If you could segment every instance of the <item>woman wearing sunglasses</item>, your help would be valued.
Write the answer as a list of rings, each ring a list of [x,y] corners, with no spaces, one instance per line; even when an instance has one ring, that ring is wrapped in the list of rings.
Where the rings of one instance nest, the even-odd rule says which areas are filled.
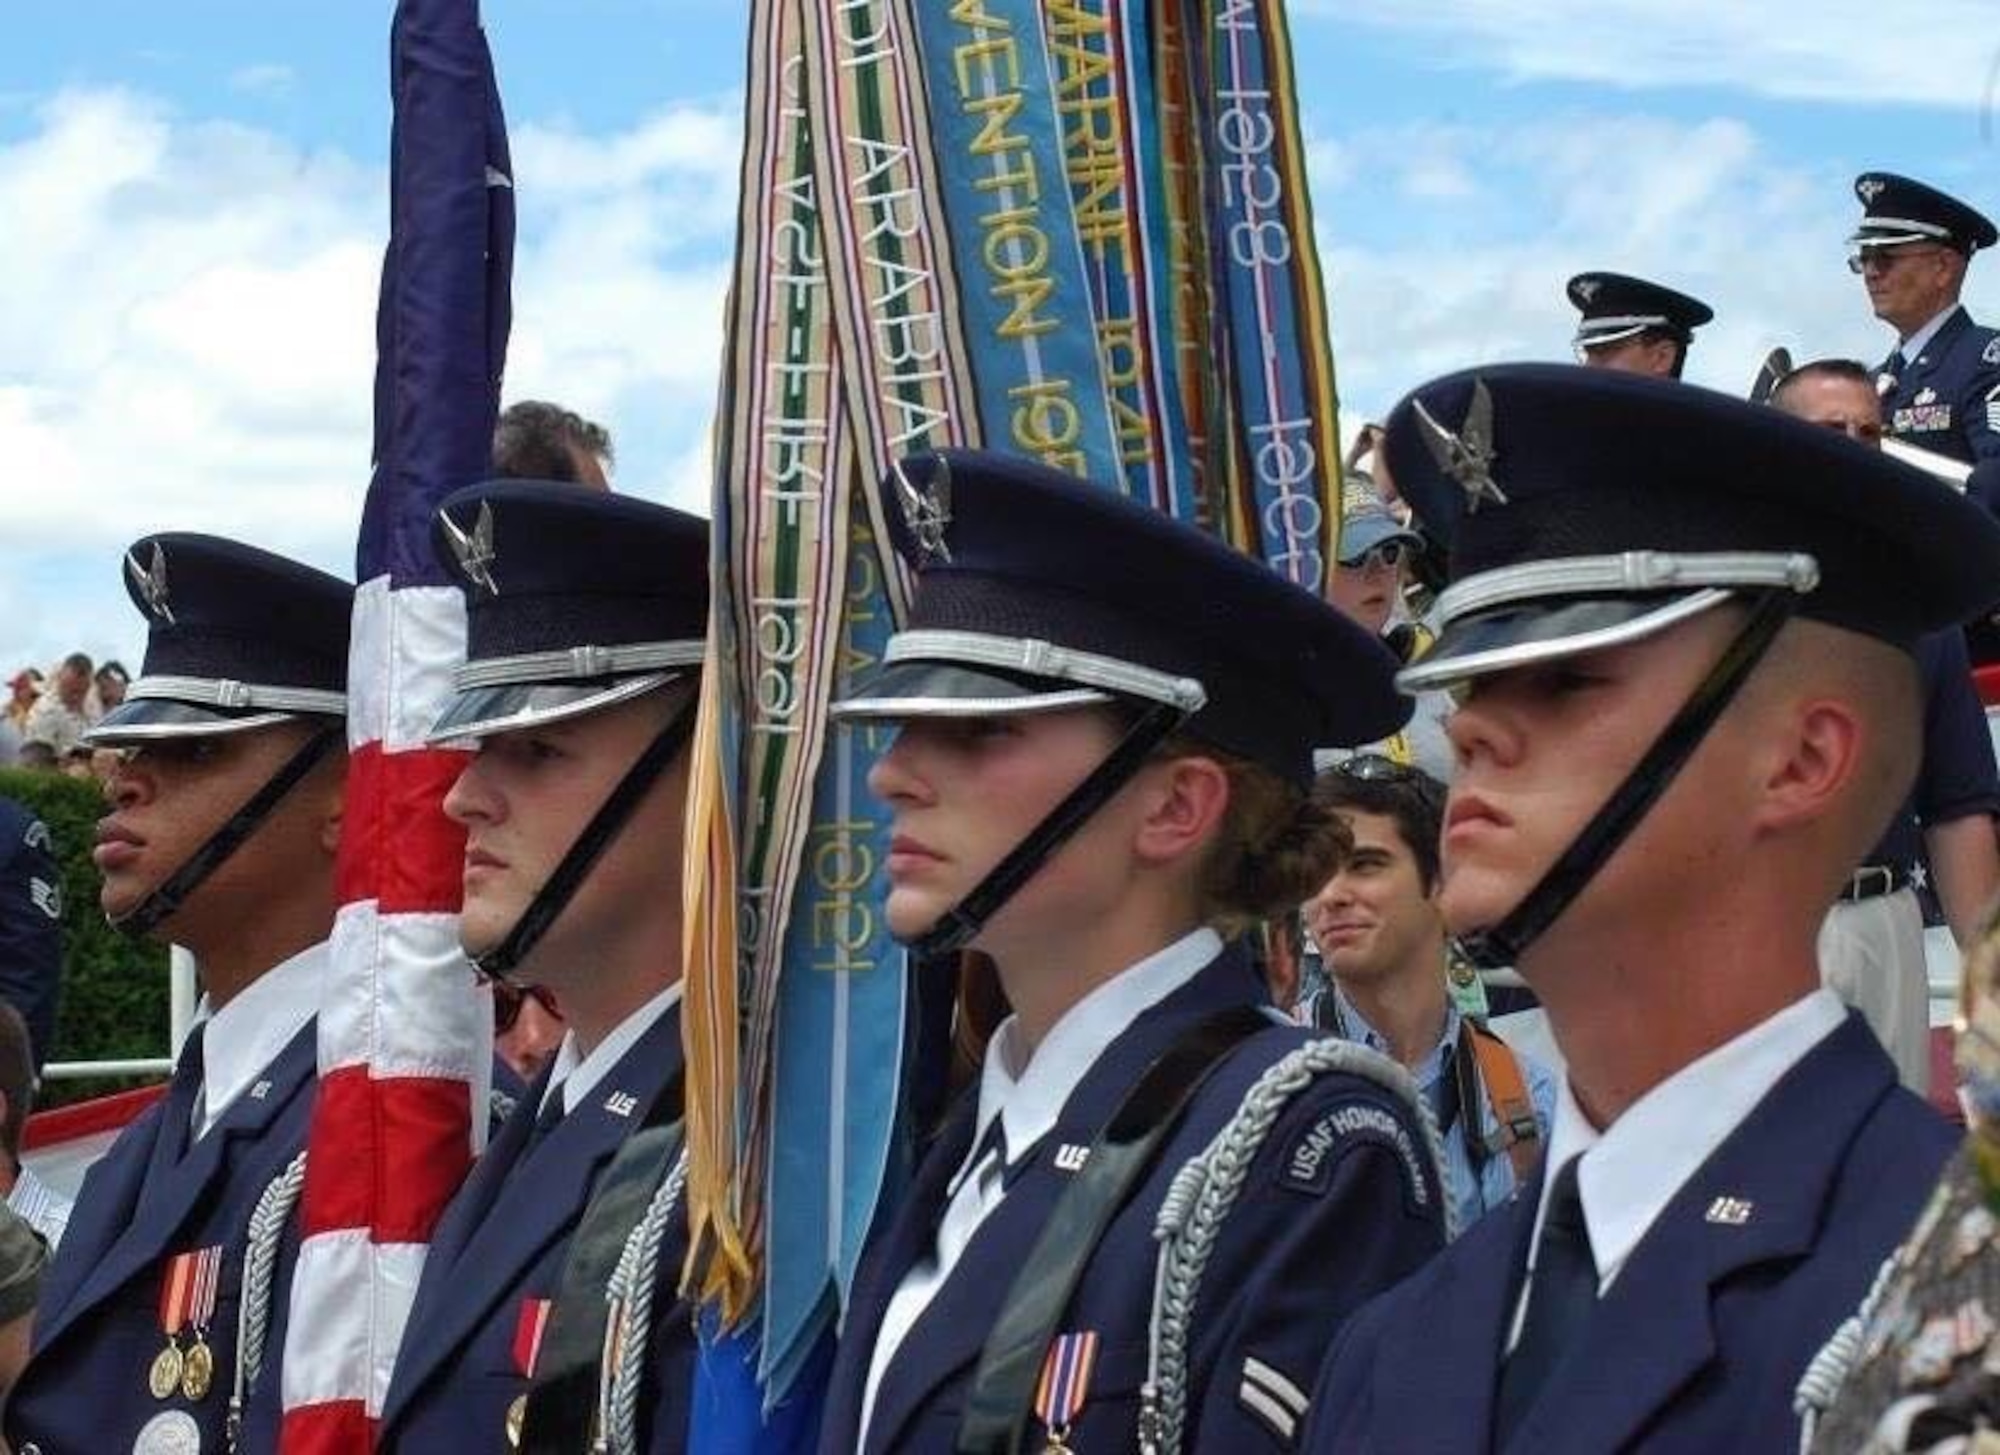
[[[1306,1409],[1306,1375],[1348,1312],[1436,1249],[1445,1218],[1433,1154],[1406,1078],[1382,1057],[1278,1023],[1238,932],[1296,907],[1326,876],[1346,841],[1337,819],[1307,801],[1315,745],[1376,739],[1401,722],[1387,651],[1325,604],[1215,541],[1090,484],[1002,455],[955,454],[916,459],[884,483],[897,549],[916,575],[909,624],[837,714],[899,727],[869,785],[894,811],[884,911],[891,931],[924,961],[971,949],[991,958],[1012,1011],[987,1044],[980,1078],[929,1143],[910,1193],[865,1255],[845,1319],[821,1448],[830,1453],[1007,1448],[1023,1433],[1052,1448],[1126,1449],[1163,1423],[1195,1450],[1288,1448]],[[1218,1157],[1183,1174],[1209,1190],[1165,1205],[1177,1175],[1211,1146]]]

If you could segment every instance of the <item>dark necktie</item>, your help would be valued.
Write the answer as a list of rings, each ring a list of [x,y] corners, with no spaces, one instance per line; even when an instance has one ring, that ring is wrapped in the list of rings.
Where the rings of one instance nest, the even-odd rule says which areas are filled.
[[[1884,397],[1893,395],[1899,387],[1901,378],[1907,367],[1907,360],[1900,347],[1890,355],[1877,379],[1878,393]]]
[[[559,1083],[550,1089],[522,1150],[522,1157],[526,1157],[541,1143],[562,1119],[564,1115],[565,1092]]]
[[[1503,1449],[1530,1411],[1550,1374],[1592,1310],[1597,1300],[1598,1274],[1578,1189],[1579,1155],[1566,1163],[1553,1184],[1537,1246],[1520,1340],[1501,1371],[1495,1446]]]

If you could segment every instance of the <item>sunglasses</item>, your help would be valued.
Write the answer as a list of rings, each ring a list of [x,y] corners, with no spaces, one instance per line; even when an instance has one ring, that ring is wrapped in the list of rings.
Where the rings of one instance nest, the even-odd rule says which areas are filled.
[[[1340,562],[1343,568],[1352,570],[1397,569],[1413,555],[1410,542],[1397,539],[1384,542],[1368,550],[1358,557]]]
[[[1344,777],[1367,782],[1407,783],[1416,781],[1427,776],[1415,767],[1377,753],[1358,753],[1333,763],[1332,768]]]
[[[496,1035],[505,1035],[517,1023],[527,1001],[532,1000],[551,1016],[561,1019],[561,1013],[553,994],[541,986],[520,986],[497,980],[490,983],[494,999],[494,1030]]]
[[[1913,246],[1881,246],[1858,249],[1848,255],[1847,264],[1851,273],[1858,275],[1871,271],[1886,273],[1893,270],[1904,260],[1933,255],[1946,250],[1935,245],[1922,244]]]

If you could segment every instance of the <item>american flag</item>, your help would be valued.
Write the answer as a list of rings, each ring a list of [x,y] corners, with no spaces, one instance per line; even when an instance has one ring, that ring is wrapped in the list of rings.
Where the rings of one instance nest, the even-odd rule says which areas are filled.
[[[462,600],[430,556],[430,518],[446,493],[486,475],[509,329],[514,210],[505,124],[476,0],[398,0],[392,31],[391,225],[378,305],[374,464],[357,546],[357,591],[350,668],[350,772],[340,850],[332,966],[318,1025],[320,1087],[312,1121],[282,1386],[284,1455],[351,1455],[368,1450],[434,1225],[483,1137],[491,1048],[490,1004],[460,953],[457,932],[463,834],[441,811],[464,755],[424,745],[464,648]]]

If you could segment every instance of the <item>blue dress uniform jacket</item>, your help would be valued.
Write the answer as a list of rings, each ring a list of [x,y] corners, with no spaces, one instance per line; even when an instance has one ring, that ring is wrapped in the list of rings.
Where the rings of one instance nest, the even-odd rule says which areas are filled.
[[[533,1146],[529,1145],[551,1070],[545,1069],[473,1168],[437,1226],[385,1401],[376,1448],[381,1454],[503,1449],[507,1407],[529,1388],[514,1359],[515,1337],[524,1301],[557,1296],[572,1235],[585,1212],[598,1179],[683,1063],[678,1010],[670,1010],[649,1027],[580,1105],[572,1108]],[[694,1348],[688,1320],[674,1312],[674,1290],[686,1250],[684,1232],[663,1247],[655,1303],[654,1389],[645,1406],[649,1448],[660,1451],[684,1449]]]
[[[61,874],[54,857],[48,827],[13,799],[0,798],[0,998],[20,1012],[29,1030],[32,1058],[37,1074],[48,1056],[54,1030],[63,956]]]
[[[2000,515],[2000,332],[1976,325],[1961,306],[1941,326],[1915,359],[1907,360],[1893,388],[1882,397],[1883,419],[1888,433],[1911,444],[1975,466],[1966,493],[1990,511]],[[1887,362],[1883,372],[1895,375]]]
[[[1243,1394],[1246,1360],[1256,1360],[1296,1387],[1299,1402],[1329,1341],[1350,1311],[1430,1258],[1442,1243],[1441,1190],[1407,1106],[1373,1082],[1337,1073],[1318,1078],[1294,1098],[1271,1128],[1222,1231],[1204,1278],[1190,1338],[1186,1449],[1237,1452],[1290,1447],[1253,1407],[1269,1398]],[[878,1389],[864,1449],[868,1451],[951,1451],[982,1347],[1013,1281],[1069,1181],[1055,1154],[1066,1144],[1087,1145],[1148,1067],[1198,1020],[1229,1006],[1263,1004],[1265,993],[1244,952],[1233,947],[1131,1023],[1077,1084],[1048,1137],[1016,1156],[1006,1173],[1007,1191],[973,1236],[948,1279],[902,1342]],[[1314,1033],[1277,1024],[1238,1046],[1206,1081],[1091,1255],[1058,1332],[1097,1332],[1096,1368],[1068,1442],[1078,1450],[1134,1450],[1156,1264],[1153,1222],[1174,1174],[1221,1130],[1259,1075]],[[930,1253],[950,1182],[972,1144],[975,1095],[956,1106],[895,1217],[863,1256],[836,1355],[820,1449],[827,1455],[854,1452],[876,1333],[890,1299],[910,1268]],[[1335,1132],[1335,1113],[1361,1109],[1367,1125]]]
[[[130,1126],[86,1176],[58,1255],[47,1271],[33,1329],[33,1355],[6,1404],[5,1429],[15,1455],[129,1451],[146,1422],[170,1408],[191,1412],[200,1427],[203,1450],[222,1450],[235,1367],[245,1240],[251,1214],[267,1187],[305,1146],[316,1081],[316,1028],[310,1021],[198,1142],[188,1134],[200,1082],[178,1075],[166,1096]],[[215,1315],[205,1337],[215,1357],[215,1382],[205,1398],[156,1400],[148,1389],[148,1369],[167,1341],[158,1319],[162,1282],[171,1256],[215,1245],[224,1247]],[[263,1365],[248,1398],[248,1417],[264,1428],[277,1427],[289,1288],[299,1243],[295,1218],[280,1240]]]
[[[1674,1198],[1633,1252],[1505,1448],[1510,1455],[1608,1455],[1612,1452],[1792,1451],[1800,1438],[1791,1400],[1801,1374],[1838,1325],[1852,1313],[1921,1206],[1954,1142],[1949,1127],[1896,1081],[1893,1066],[1859,1015],[1853,1014],[1786,1074]],[[1422,1272],[1357,1314],[1335,1345],[1317,1385],[1302,1449],[1320,1452],[1401,1452],[1454,1455],[1493,1450],[1496,1379],[1517,1300],[1541,1190],[1540,1178],[1520,1198],[1483,1221]],[[1734,1199],[1743,1220],[1711,1215],[1719,1199]]]

